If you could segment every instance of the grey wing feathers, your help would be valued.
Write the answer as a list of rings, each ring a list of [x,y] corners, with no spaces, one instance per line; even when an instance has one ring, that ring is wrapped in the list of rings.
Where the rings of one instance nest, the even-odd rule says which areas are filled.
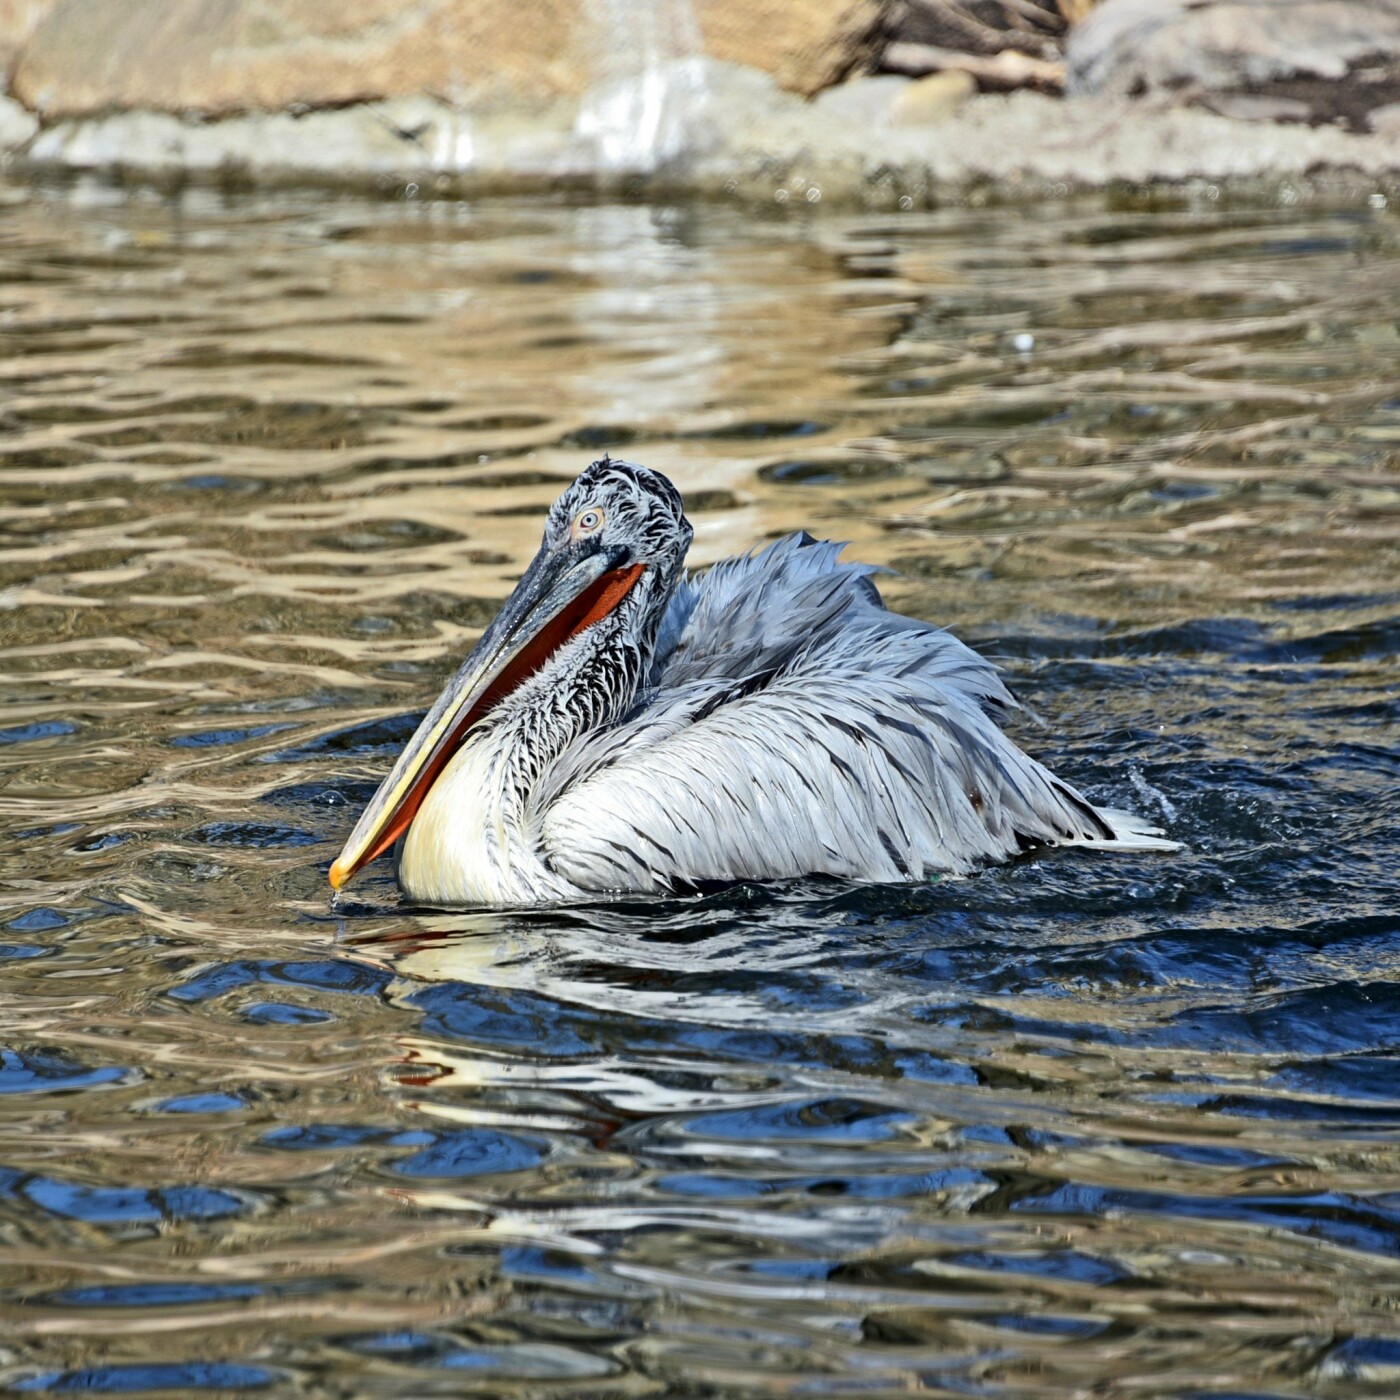
[[[1160,846],[1148,828],[1100,810],[1021,751],[1000,731],[993,717],[1015,703],[992,665],[944,631],[885,610],[864,566],[838,563],[839,547],[794,535],[753,556],[724,562],[688,589],[654,673],[654,690],[624,724],[590,738],[560,763],[539,805],[543,856],[559,873],[585,889],[667,889],[709,880],[782,878],[814,873],[890,882],[966,870],[1034,846],[1068,844]]]
[[[761,551],[718,562],[699,582],[685,580],[663,622],[652,683],[660,690],[682,687],[688,682],[723,677],[746,682],[770,676],[799,654],[865,621],[884,632],[909,631],[937,642],[937,656],[924,659],[938,666],[946,682],[1000,713],[1015,703],[994,665],[933,625],[887,611],[871,576],[884,571],[872,565],[840,562],[841,542],[819,541],[804,532],[786,536]]]
[[[664,687],[682,686],[693,680],[721,675],[737,678],[770,672],[817,634],[830,630],[848,611],[861,604],[883,612],[883,605],[868,576],[876,571],[872,566],[839,563],[840,543],[816,541],[804,532],[784,537],[761,551],[721,561],[697,582],[688,579],[673,600],[661,634],[671,645],[659,645],[654,681]]]

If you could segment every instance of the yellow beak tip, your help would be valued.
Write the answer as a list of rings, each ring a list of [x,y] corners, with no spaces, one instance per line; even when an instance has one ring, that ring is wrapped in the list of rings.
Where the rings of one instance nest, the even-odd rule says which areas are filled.
[[[329,872],[329,881],[333,889],[339,890],[348,882],[353,872],[338,858],[331,866]]]

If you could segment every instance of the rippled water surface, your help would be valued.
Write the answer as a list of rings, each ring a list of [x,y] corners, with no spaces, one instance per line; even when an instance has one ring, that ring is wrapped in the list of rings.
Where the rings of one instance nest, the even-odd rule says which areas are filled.
[[[718,209],[123,196],[85,188],[0,190],[0,1383],[19,1390],[328,1395],[1361,1397],[1400,1395],[1400,739],[1400,224],[1390,212],[1086,204],[880,217],[756,218]],[[545,504],[602,447],[668,471],[690,496],[700,564],[803,525],[894,569],[887,595],[1000,657],[1037,713],[1021,740],[1096,797],[1151,813],[1187,845],[1175,858],[1061,853],[927,888],[745,890],[704,900],[510,916],[401,909],[385,861],[333,904],[324,875],[359,805],[534,549]]]

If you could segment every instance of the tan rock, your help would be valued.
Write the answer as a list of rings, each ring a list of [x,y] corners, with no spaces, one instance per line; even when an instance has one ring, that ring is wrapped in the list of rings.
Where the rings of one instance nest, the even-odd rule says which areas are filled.
[[[892,7],[888,0],[693,0],[706,53],[715,58],[759,68],[773,75],[782,87],[809,96],[847,76],[874,54],[881,23]]]
[[[661,60],[687,56],[677,48],[700,36],[708,53],[768,71],[794,90],[809,92],[839,78],[865,56],[887,0],[695,0],[695,18],[658,0],[638,0],[635,12],[571,0],[499,0],[59,0],[41,19],[15,66],[13,94],[49,120],[132,108],[222,116],[236,112],[326,106],[426,92],[479,108],[535,109],[562,99],[575,100],[595,82]]]
[[[894,100],[891,116],[892,124],[899,126],[915,126],[937,124],[951,116],[978,92],[977,81],[966,71],[948,70],[909,82]]]
[[[226,115],[234,112],[324,106],[419,92],[469,96],[478,103],[536,104],[580,93],[593,75],[593,55],[580,50],[582,15],[576,0],[531,0],[531,23],[522,25],[517,0],[145,0],[60,0],[36,31],[16,68],[12,88],[24,103],[52,118],[134,108]]]
[[[0,77],[7,77],[18,55],[39,23],[54,5],[55,0],[0,0]]]

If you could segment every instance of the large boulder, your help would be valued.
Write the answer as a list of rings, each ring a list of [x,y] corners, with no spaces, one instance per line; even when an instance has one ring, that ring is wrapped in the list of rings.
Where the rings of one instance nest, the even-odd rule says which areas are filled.
[[[427,93],[472,107],[525,110],[577,99],[598,81],[704,52],[768,72],[791,90],[810,93],[840,78],[868,56],[888,0],[693,0],[613,0],[604,6],[580,0],[367,0],[57,0],[24,46],[13,76],[13,94],[48,120],[135,109],[223,116],[237,112],[298,110]]]
[[[587,70],[576,62],[581,13],[574,0],[532,0],[532,23],[520,24],[518,0],[424,0],[409,6],[394,0],[61,0],[37,28],[15,67],[13,94],[48,120],[134,108],[221,116],[236,112],[336,105],[419,91],[446,93],[458,87],[508,101],[576,95],[587,81]]]
[[[6,80],[17,58],[41,20],[53,6],[56,0],[0,0],[0,79]]]
[[[1071,95],[1152,96],[1209,107],[1223,114],[1301,120],[1316,124],[1335,122],[1361,132],[1369,128],[1369,112],[1400,100],[1400,0],[1106,0],[1070,32],[1067,48],[1068,86]]]
[[[892,0],[692,0],[704,51],[713,58],[762,70],[774,76],[782,87],[809,97],[873,60],[876,55]],[[633,5],[679,5],[685,0],[632,0]]]

